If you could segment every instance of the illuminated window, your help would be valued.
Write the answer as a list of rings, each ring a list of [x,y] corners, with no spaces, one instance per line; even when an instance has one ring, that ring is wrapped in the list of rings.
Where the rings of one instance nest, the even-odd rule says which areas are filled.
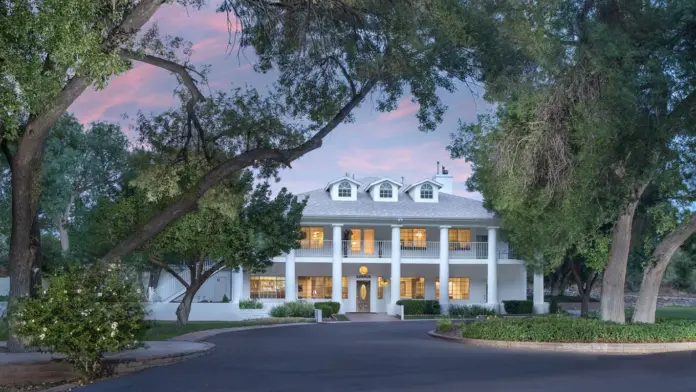
[[[400,291],[400,298],[405,299],[424,299],[424,277],[402,277],[400,283],[401,284]]]
[[[469,299],[469,278],[463,277],[457,277],[453,278],[449,278],[448,293],[449,291],[449,299],[461,300],[465,300]],[[439,277],[436,280],[436,299],[440,299],[440,288]]]
[[[426,246],[426,228],[401,228],[400,232],[400,236],[401,244],[402,249],[425,248]]]
[[[433,189],[432,185],[426,183],[421,185],[420,190],[420,198],[423,199],[433,199]]]
[[[308,277],[300,276],[297,280],[298,284],[297,295],[299,299],[332,299],[332,277]]]
[[[382,277],[378,277],[378,287],[377,298],[379,299],[383,299],[383,295],[384,289],[387,285],[387,283]]]
[[[448,233],[449,241],[449,250],[467,250],[471,249],[471,231],[468,229],[449,229],[449,235]]]
[[[348,297],[348,278],[347,276],[343,276],[342,279],[342,299],[347,299]]]
[[[393,194],[392,187],[392,185],[388,183],[382,183],[380,186],[379,190],[379,194],[380,198],[392,198]]]
[[[350,183],[346,181],[339,183],[338,192],[338,196],[341,197],[351,197],[352,193],[352,187]]]
[[[285,298],[285,277],[277,276],[250,276],[250,298],[276,298],[281,299]]]
[[[324,247],[324,227],[302,227],[301,230],[304,236],[300,243],[302,249],[318,249]]]

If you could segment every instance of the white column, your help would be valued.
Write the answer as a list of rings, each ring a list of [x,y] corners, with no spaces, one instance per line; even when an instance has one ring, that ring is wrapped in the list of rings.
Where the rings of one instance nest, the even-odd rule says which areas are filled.
[[[242,266],[241,268],[240,266],[238,271],[233,271],[231,275],[232,275],[231,284],[232,282],[232,303],[239,303],[239,301],[243,299],[243,286],[244,282],[243,275],[244,275]]]
[[[342,303],[342,254],[342,224],[333,224],[333,238],[332,243],[333,247],[332,270],[332,301]],[[341,307],[342,311],[341,313],[345,313],[343,304]]]
[[[295,261],[295,250],[291,249],[286,256],[285,267],[285,301],[297,301],[297,286],[296,282]]]
[[[534,272],[533,279],[533,301],[534,313],[539,314],[543,314],[548,313],[548,307],[544,300],[544,282],[543,273],[540,269]]]
[[[487,280],[488,285],[487,298],[488,305],[494,305],[496,310],[498,310],[498,286],[497,282],[498,280],[497,240],[498,227],[488,227],[488,257]]]
[[[392,315],[396,314],[395,307],[397,302],[400,298],[400,280],[401,276],[400,261],[400,225],[392,225],[392,232],[391,247],[392,251],[391,258],[391,266],[390,291],[390,305],[387,311]]]
[[[448,232],[449,226],[440,226],[440,252],[439,275],[440,286],[439,289],[439,301],[442,314],[448,314],[449,298],[449,257],[448,253],[449,247],[448,245],[449,241],[449,237]]]

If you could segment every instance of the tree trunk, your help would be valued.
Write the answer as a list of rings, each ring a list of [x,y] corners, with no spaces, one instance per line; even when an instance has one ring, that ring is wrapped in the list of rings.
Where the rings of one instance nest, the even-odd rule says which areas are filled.
[[[187,325],[191,309],[193,299],[195,295],[201,286],[201,283],[191,284],[191,285],[187,290],[181,302],[176,311],[177,321],[177,326],[183,326]]]
[[[585,318],[589,317],[589,312],[590,294],[591,290],[588,290],[581,295],[582,299],[581,306],[581,317]]]
[[[554,278],[550,284],[550,296],[554,297],[556,296],[563,295],[568,285],[568,281],[571,275],[569,271],[561,271],[553,276]]]
[[[157,289],[160,276],[161,276],[162,268],[156,265],[151,268],[149,277],[148,288]]]
[[[38,225],[37,209],[39,194],[39,184],[37,179],[40,178],[39,165],[41,161],[40,152],[38,159],[28,159],[19,154],[15,156],[12,175],[12,226],[9,256],[9,268],[10,284],[9,307],[11,311],[19,298],[32,295],[33,285],[40,277],[40,259],[36,260],[40,255],[40,232]],[[10,324],[10,334],[8,342],[8,352],[26,352],[24,342],[12,333],[12,327]]]
[[[637,189],[633,196],[633,200],[626,206],[622,213],[618,218],[612,230],[612,243],[608,262],[604,272],[602,283],[601,304],[601,319],[605,321],[610,321],[623,324],[625,321],[624,298],[626,269],[630,249],[634,214],[639,201],[649,182],[650,181],[646,181]]]
[[[696,217],[693,216],[683,222],[660,242],[651,255],[653,263],[649,263],[644,269],[644,273],[633,316],[632,321],[638,323],[654,323],[658,292],[665,273],[673,255],[676,251],[696,230]]]
[[[32,260],[30,296],[35,297],[41,292],[42,288],[42,274],[41,276],[42,269],[41,246],[41,233],[39,216],[37,211],[31,229],[31,245]]]

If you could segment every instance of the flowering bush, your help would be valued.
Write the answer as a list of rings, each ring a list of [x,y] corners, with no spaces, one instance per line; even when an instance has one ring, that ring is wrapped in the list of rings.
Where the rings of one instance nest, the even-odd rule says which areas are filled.
[[[62,353],[87,378],[97,378],[106,374],[102,355],[106,352],[115,352],[135,348],[141,345],[139,339],[144,329],[145,310],[140,300],[140,290],[136,281],[119,265],[105,265],[99,264],[91,267],[73,266],[61,268],[51,280],[50,286],[37,298],[26,299],[21,302],[16,312],[11,315],[12,328],[29,345],[44,351]]]

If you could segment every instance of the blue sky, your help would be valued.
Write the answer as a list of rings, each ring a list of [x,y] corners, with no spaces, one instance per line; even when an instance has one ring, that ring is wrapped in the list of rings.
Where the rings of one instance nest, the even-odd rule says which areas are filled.
[[[407,95],[401,101],[396,111],[388,113],[377,112],[369,96],[360,108],[354,111],[356,122],[341,125],[326,138],[323,146],[295,162],[292,169],[283,172],[280,186],[285,186],[296,194],[322,187],[329,181],[349,172],[355,174],[356,178],[370,176],[387,176],[400,181],[404,176],[406,185],[434,175],[437,161],[446,166],[454,177],[454,194],[480,199],[480,195],[466,192],[464,183],[471,173],[470,165],[462,160],[452,161],[445,149],[450,140],[450,134],[456,130],[458,120],[474,121],[477,115],[486,112],[490,107],[482,99],[474,97],[468,88],[464,86],[454,94],[444,93],[441,97],[449,108],[444,121],[435,132],[420,133],[415,115],[418,108]],[[252,69],[253,53],[240,53],[228,45],[229,32],[225,14],[215,13],[213,4],[202,10],[187,10],[177,5],[164,5],[152,20],[158,24],[161,33],[181,36],[193,43],[194,53],[191,60],[197,65],[211,64],[210,90],[249,86],[262,89],[274,81],[273,76],[254,73]],[[122,119],[123,114],[133,116],[140,110],[146,112],[157,112],[179,104],[172,91],[176,84],[175,78],[165,71],[146,64],[138,64],[131,71],[113,78],[104,90],[86,92],[69,109],[85,124],[96,120],[119,122],[126,128],[130,121]]]

